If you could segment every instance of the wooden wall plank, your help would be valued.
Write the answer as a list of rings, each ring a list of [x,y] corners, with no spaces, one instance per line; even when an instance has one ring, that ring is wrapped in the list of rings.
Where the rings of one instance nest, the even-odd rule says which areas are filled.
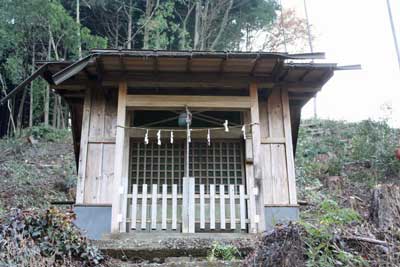
[[[101,154],[102,148],[100,144],[87,144],[87,163],[85,179],[84,192],[84,203],[97,204],[99,203],[99,189],[101,182],[102,175],[101,172],[102,159],[98,157]]]
[[[86,177],[87,157],[88,150],[89,128],[90,124],[91,96],[91,91],[92,91],[91,87],[86,88],[83,111],[82,126],[80,145],[80,151],[78,177],[77,183],[76,204],[80,204],[84,203],[85,179]]]
[[[99,202],[102,204],[111,204],[112,202],[112,197],[114,193],[113,191],[114,171],[115,144],[104,144],[103,147],[103,154],[102,161],[103,159],[102,170],[102,182]]]
[[[282,89],[281,95],[283,108],[283,118],[285,137],[286,143],[285,147],[286,149],[287,171],[288,182],[289,198],[289,202],[293,205],[297,205],[296,183],[295,172],[294,156],[292,138],[291,120],[290,115],[290,109],[289,104],[288,93],[287,89]]]

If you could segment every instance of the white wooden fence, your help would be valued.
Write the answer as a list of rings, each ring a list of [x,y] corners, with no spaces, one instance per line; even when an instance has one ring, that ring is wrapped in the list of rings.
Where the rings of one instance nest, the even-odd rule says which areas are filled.
[[[140,187],[136,184],[132,184],[132,194],[127,194],[128,202],[126,221],[130,226],[130,230],[182,230],[182,232],[194,232],[196,228],[201,231],[214,230],[246,230],[248,221],[247,212],[246,208],[248,197],[245,193],[245,189],[244,185],[216,185],[212,184],[207,186],[203,184],[198,185],[197,194],[194,189],[194,181],[185,191],[185,182],[183,182],[183,194],[178,194],[178,185],[174,184],[170,185],[164,184],[161,187],[157,184],[148,185],[143,183]]]

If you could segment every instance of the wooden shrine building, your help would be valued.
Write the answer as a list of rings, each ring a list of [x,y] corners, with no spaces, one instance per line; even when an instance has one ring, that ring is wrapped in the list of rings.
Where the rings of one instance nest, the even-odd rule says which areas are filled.
[[[78,224],[94,236],[105,232],[160,231],[178,231],[183,233],[204,232],[239,232],[254,233],[261,232],[277,223],[298,218],[294,159],[302,106],[315,95],[332,76],[335,70],[346,69],[333,64],[312,62],[325,56],[321,53],[305,54],[235,52],[103,50],[93,50],[88,56],[75,62],[44,62],[25,84],[40,75],[48,82],[53,90],[64,98],[70,107],[73,140],[78,169],[76,204]],[[189,141],[185,124],[187,108],[191,114]]]

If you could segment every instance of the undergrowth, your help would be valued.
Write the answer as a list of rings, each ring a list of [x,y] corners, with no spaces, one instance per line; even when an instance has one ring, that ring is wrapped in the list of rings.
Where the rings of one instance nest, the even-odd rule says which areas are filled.
[[[13,209],[7,216],[0,220],[0,266],[35,266],[39,267],[43,266],[100,266],[105,259],[99,250],[91,245],[87,239],[81,235],[77,228],[72,223],[75,217],[73,213],[64,213],[54,208],[43,211],[24,211],[17,209]]]
[[[50,127],[36,126],[30,129],[27,129],[18,137],[0,139],[0,218],[6,210],[14,207],[18,207],[24,209],[33,207],[46,209],[49,205],[50,201],[59,200],[72,200],[73,196],[69,193],[71,189],[75,187],[76,179],[76,167],[72,150],[71,133],[67,130],[54,129]]]
[[[368,266],[367,262],[362,257],[355,252],[346,250],[343,246],[343,229],[353,224],[361,223],[361,216],[354,210],[346,208],[341,208],[334,200],[326,199],[316,208],[317,214],[313,213],[314,221],[300,221],[300,223],[305,229],[304,241],[306,245],[307,266]]]
[[[207,258],[209,261],[213,261],[218,259],[226,261],[230,261],[241,258],[241,255],[237,247],[236,247],[232,245],[226,245],[222,244],[215,242],[217,243],[214,243],[209,253]]]
[[[386,182],[391,180],[400,174],[400,162],[394,156],[394,152],[399,143],[400,133],[398,129],[391,128],[385,120],[381,121],[366,120],[359,123],[348,123],[339,121],[321,120],[307,120],[302,122],[302,126],[300,127],[296,154],[296,166],[297,182],[301,190],[311,187],[320,185],[319,182],[327,176],[345,176],[352,181],[359,182],[370,187],[375,185],[380,182]]]

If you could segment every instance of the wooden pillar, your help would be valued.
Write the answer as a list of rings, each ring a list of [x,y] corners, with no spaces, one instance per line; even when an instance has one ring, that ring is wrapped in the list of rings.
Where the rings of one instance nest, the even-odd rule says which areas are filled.
[[[246,184],[248,199],[248,217],[250,222],[249,225],[249,233],[257,233],[257,212],[256,207],[255,190],[254,171],[253,166],[254,160],[252,138],[246,138],[245,144],[246,170]],[[247,124],[251,123],[250,113],[245,111],[244,116],[244,123]],[[252,135],[246,134],[247,137]],[[251,133],[250,129],[247,130]]]
[[[84,104],[83,109],[82,126],[81,133],[80,148],[79,159],[78,178],[77,183],[76,200],[76,204],[84,204],[85,182],[86,175],[87,159],[88,148],[89,134],[90,121],[91,105],[91,90],[92,90],[91,86],[88,86],[85,92]]]
[[[260,145],[261,147],[260,124],[259,107],[258,96],[258,89],[257,84],[251,82],[250,87],[250,95],[251,107],[250,111],[251,123],[253,123],[252,128],[252,142],[254,158],[254,176],[256,180],[262,180],[262,169],[260,155],[261,155],[260,150],[261,152]]]
[[[255,219],[258,224],[258,232],[262,232],[264,229],[263,189],[263,169],[264,159],[261,147],[260,117],[259,105],[258,88],[257,83],[251,83],[249,88],[250,94],[250,100],[251,104],[250,113],[250,120],[252,124],[251,132],[252,134],[252,140],[253,162],[253,177],[254,175],[253,189],[256,193],[254,202],[257,215],[255,215]]]
[[[126,126],[126,107],[127,85],[126,81],[119,81],[118,96],[117,121],[115,151],[114,174],[113,188],[112,207],[111,232],[115,233],[118,232],[125,232],[126,228],[126,224],[121,222],[124,222],[123,218],[126,211],[123,210],[124,204],[124,197],[126,197],[126,193],[127,189],[125,185],[124,172],[124,166],[123,166],[125,155],[124,151],[125,139],[125,128],[117,126]]]

